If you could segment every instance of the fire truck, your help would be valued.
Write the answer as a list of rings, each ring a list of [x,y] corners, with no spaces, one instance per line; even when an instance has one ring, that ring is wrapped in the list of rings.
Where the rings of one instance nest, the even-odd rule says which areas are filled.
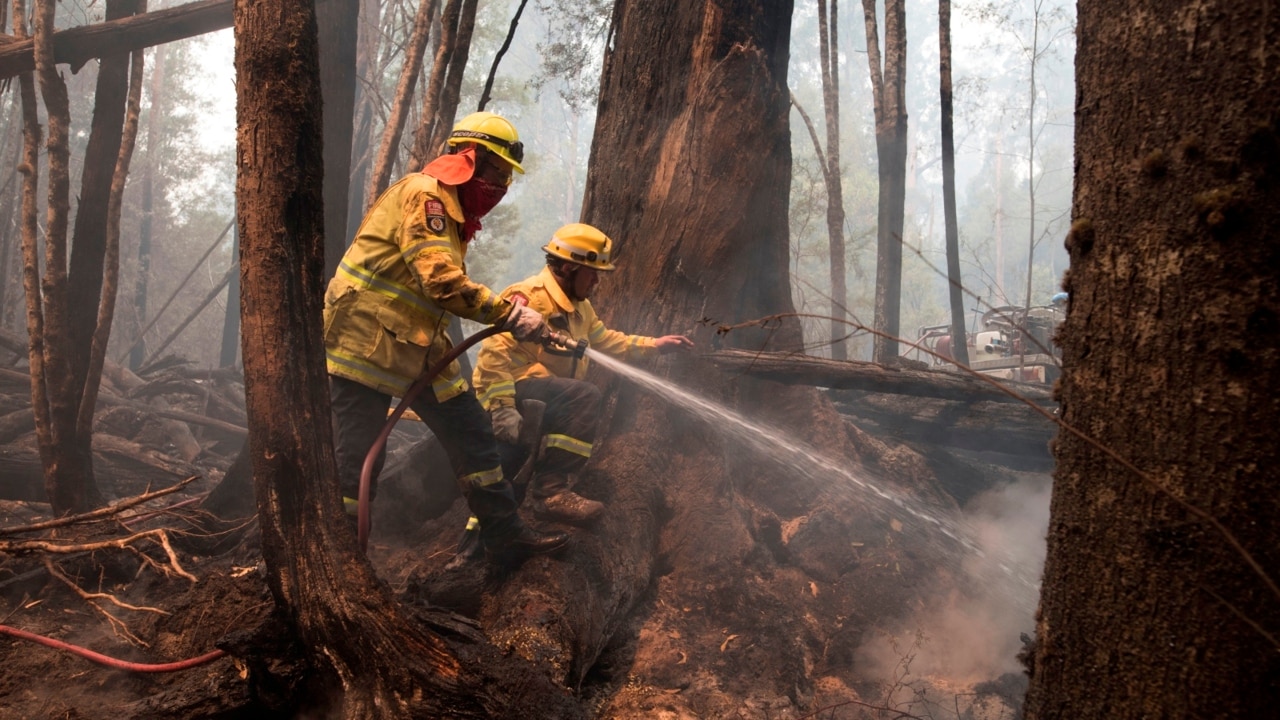
[[[980,329],[965,334],[970,369],[997,378],[1047,384],[1052,384],[1061,374],[1060,351],[1053,343],[1054,332],[1065,317],[1065,294],[1059,293],[1049,305],[1028,307],[1012,306],[994,307],[982,313],[978,324]],[[953,341],[950,324],[920,327],[917,340],[909,352],[936,369],[963,372],[952,360]]]

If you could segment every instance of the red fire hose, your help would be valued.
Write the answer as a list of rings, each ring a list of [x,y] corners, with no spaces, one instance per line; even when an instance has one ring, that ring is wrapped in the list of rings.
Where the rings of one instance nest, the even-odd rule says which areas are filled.
[[[446,368],[458,357],[476,343],[488,337],[503,331],[500,327],[495,325],[475,333],[450,350],[418,377],[405,393],[387,420],[378,436],[366,456],[362,468],[358,493],[358,539],[362,551],[366,551],[370,526],[369,511],[373,468],[396,423],[420,392],[430,384],[436,376]]]
[[[450,350],[414,381],[387,420],[364,460],[358,491],[358,539],[362,551],[366,551],[370,526],[369,509],[373,469],[377,459],[385,445],[395,424],[419,393],[431,383],[435,377],[464,352],[479,341],[505,330],[495,325],[475,333]],[[573,350],[575,357],[581,357],[586,349],[586,341],[575,341],[569,337],[550,330],[544,326],[541,336],[535,341],[545,345],[558,346]],[[513,304],[526,305],[528,299],[518,294],[509,298]]]

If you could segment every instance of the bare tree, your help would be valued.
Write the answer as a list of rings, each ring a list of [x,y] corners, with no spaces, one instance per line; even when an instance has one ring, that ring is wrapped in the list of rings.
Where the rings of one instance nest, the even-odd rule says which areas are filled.
[[[443,144],[451,129],[458,105],[462,78],[468,58],[475,19],[477,0],[447,0],[441,19],[442,30],[440,43],[427,89],[424,95],[420,125],[415,131],[413,144],[409,158],[409,167],[420,169]]]
[[[24,240],[32,396],[47,496],[55,513],[64,514],[101,505],[102,497],[93,479],[89,440],[76,432],[83,385],[77,386],[73,370],[71,314],[68,283],[69,148],[68,143],[70,116],[66,85],[57,71],[53,55],[55,0],[36,0],[34,16],[34,39],[36,75],[50,126],[47,145],[49,171],[44,273],[40,279],[36,249],[34,213],[24,225]],[[35,122],[35,107],[23,111],[29,123]]]
[[[873,344],[873,357],[876,362],[887,362],[897,357],[901,298],[902,244],[905,213],[907,127],[905,99],[906,68],[906,37],[905,0],[885,0],[885,29],[883,64],[881,57],[875,0],[863,0],[868,58],[873,94],[879,182],[877,224],[877,263],[874,326],[879,332]]]
[[[422,62],[429,38],[431,22],[435,14],[437,0],[426,0],[420,4],[408,42],[390,113],[371,173],[365,206],[371,206],[387,187],[396,156],[400,148],[401,136],[421,70]]]
[[[951,318],[951,355],[956,362],[963,366],[969,365],[963,304],[964,300],[959,254],[958,224],[956,206],[951,57],[951,0],[939,0],[940,89],[944,215],[946,239],[946,252]]]
[[[1075,186],[1071,230],[1067,237],[1069,309],[1061,332],[1064,374],[1059,387],[1062,420],[1076,431],[1060,432],[1033,670],[1026,711],[1029,719],[1256,718],[1273,716],[1280,701],[1280,531],[1275,469],[1280,456],[1274,430],[1280,422],[1280,244],[1280,126],[1279,15],[1264,2],[1139,0],[1120,13],[1106,0],[1080,0],[1077,12]]]
[[[827,142],[824,170],[824,176],[827,192],[827,228],[828,232],[831,288],[831,358],[843,361],[847,356],[845,339],[849,333],[846,317],[847,292],[842,174],[840,164],[839,89],[838,0],[831,0],[829,21],[825,0],[818,0],[819,40]]]

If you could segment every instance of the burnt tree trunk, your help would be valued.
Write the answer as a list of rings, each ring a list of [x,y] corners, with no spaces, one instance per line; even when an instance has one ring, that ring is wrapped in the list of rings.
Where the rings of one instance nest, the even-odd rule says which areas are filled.
[[[91,356],[99,319],[99,308],[103,304],[104,274],[108,262],[115,264],[119,256],[108,258],[109,211],[113,181],[122,145],[129,78],[130,53],[124,51],[102,56],[100,60],[89,139],[86,148],[72,241],[68,279],[68,319],[71,386],[78,396],[74,406],[78,418],[75,428],[75,452],[83,455],[87,483],[93,483],[93,466],[90,454],[94,404],[101,375],[101,363],[95,364]],[[105,20],[110,21],[133,15],[139,10],[139,0],[111,0],[106,4]],[[105,285],[111,294],[109,301],[114,308],[115,276]],[[111,317],[103,315],[108,333]]]
[[[1280,17],[1263,3],[1141,1],[1122,14],[1101,0],[1080,0],[1077,26],[1076,169],[1072,228],[1068,237],[1070,307],[1060,334],[1064,372],[1060,387],[1064,420],[1137,466],[1127,469],[1075,434],[1061,433],[1027,718],[1245,718],[1273,716],[1280,701],[1280,590],[1280,494],[1276,493],[1280,376],[1280,118],[1275,101],[1280,95]]]
[[[321,116],[314,3],[307,0],[237,0],[235,15],[237,88],[238,219],[241,241],[243,349],[251,460],[267,578],[285,628],[305,656],[304,686],[284,695],[303,707],[279,708],[289,715],[312,714],[368,718],[437,717],[518,717],[530,707],[549,708],[553,716],[573,717],[562,693],[480,646],[469,651],[466,665],[440,636],[409,621],[359,553],[342,517],[333,451],[320,316],[323,284]]]

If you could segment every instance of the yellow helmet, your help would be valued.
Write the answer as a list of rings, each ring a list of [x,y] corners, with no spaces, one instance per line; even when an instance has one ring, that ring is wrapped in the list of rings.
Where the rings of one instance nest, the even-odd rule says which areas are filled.
[[[617,268],[609,261],[613,242],[602,232],[593,226],[581,223],[572,223],[559,228],[548,243],[542,249],[551,256],[601,271],[612,271]]]
[[[502,116],[488,112],[476,112],[465,117],[455,124],[447,141],[450,147],[463,143],[474,143],[482,145],[500,156],[512,165],[517,172],[524,173],[521,163],[523,159],[523,145],[513,124]]]

